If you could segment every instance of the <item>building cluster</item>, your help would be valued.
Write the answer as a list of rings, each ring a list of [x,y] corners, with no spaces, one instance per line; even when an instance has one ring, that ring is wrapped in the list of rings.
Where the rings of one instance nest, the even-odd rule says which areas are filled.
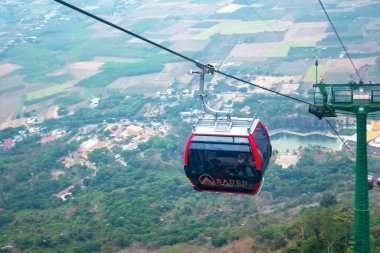
[[[162,100],[166,100],[169,98],[175,98],[188,97],[192,97],[194,94],[194,90],[185,89],[181,91],[174,89],[169,88],[169,89],[166,90],[161,92],[162,91],[159,91],[155,94]]]
[[[148,141],[152,136],[166,134],[169,127],[167,125],[159,123],[151,123],[152,127],[144,126],[140,123],[136,124],[124,124],[129,121],[121,119],[120,122],[109,124],[102,129],[98,134],[85,136],[83,135],[78,135],[75,140],[82,141],[77,151],[71,152],[68,156],[64,157],[62,161],[68,169],[69,168],[77,164],[77,165],[86,166],[95,170],[96,172],[96,164],[89,161],[88,154],[96,149],[102,148],[106,148],[112,152],[114,146],[117,145],[123,150],[132,150],[137,148],[139,143]],[[114,154],[115,161],[117,161],[124,166],[127,164],[119,154]]]
[[[367,134],[366,134],[368,146],[367,147],[368,153],[375,155],[379,155],[380,153],[380,121],[371,121],[371,122],[367,127]],[[355,149],[356,149],[356,147],[357,135],[355,134],[348,139],[347,143],[350,148]]]

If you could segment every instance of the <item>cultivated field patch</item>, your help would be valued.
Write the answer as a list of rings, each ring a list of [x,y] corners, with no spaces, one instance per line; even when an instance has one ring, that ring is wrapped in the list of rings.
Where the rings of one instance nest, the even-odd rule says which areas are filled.
[[[13,74],[11,75],[2,77],[1,79],[0,77],[0,90],[7,89],[11,89],[14,87],[23,85],[24,87],[25,85],[25,84],[23,80],[23,76],[19,75],[13,75]]]
[[[330,82],[341,83],[348,82],[356,79],[355,71],[351,65],[350,61],[347,59],[329,59],[326,61],[326,65],[324,69],[324,78]],[[353,59],[355,66],[359,69],[362,67],[368,67],[372,65],[376,65],[376,57],[368,57],[370,58]],[[376,81],[371,77],[366,78],[366,76],[363,77],[369,80]],[[368,73],[371,75],[373,73]]]
[[[170,49],[177,51],[183,52],[188,51],[201,51],[206,47],[207,43],[206,41],[188,41],[184,40],[186,41],[175,41],[170,47]]]
[[[201,4],[197,3],[184,1],[168,2],[159,2],[151,1],[141,5],[137,10],[136,15],[146,17],[161,17],[166,16],[170,14],[179,16],[184,19],[189,19],[185,17],[193,15],[208,15],[213,12],[220,8],[218,5],[208,4],[206,8],[204,3]]]
[[[299,82],[300,78],[299,76],[257,76],[256,78],[253,82],[258,85],[271,89],[275,88],[279,88],[283,87],[284,84],[288,84],[288,85],[284,87],[284,91],[294,92],[293,86],[298,88],[298,84],[297,83]],[[255,89],[255,94],[256,92],[261,93],[268,93],[267,91],[260,89]]]
[[[104,64],[103,62],[93,61],[85,61],[83,62],[78,62],[64,66],[66,67],[63,68],[75,78],[65,83],[71,86],[75,85],[80,81],[90,77],[98,73],[103,65]]]
[[[380,30],[380,19],[376,19],[374,20],[369,23],[365,25],[366,30],[369,31],[376,30]]]
[[[267,20],[266,23],[259,21],[248,21],[246,22],[238,20],[225,20],[216,25],[205,30],[196,35],[191,39],[198,40],[208,40],[212,36],[218,33],[223,34],[229,35],[234,34],[250,34],[266,32],[281,31],[286,31],[287,27],[291,22],[287,22],[274,20]],[[269,24],[270,26],[266,25]]]
[[[326,63],[326,65],[324,69],[325,72],[353,72],[354,70],[349,60],[347,59],[328,59]],[[368,57],[370,58],[353,59],[353,61],[356,67],[359,68],[366,65],[375,65],[376,63],[376,57]]]
[[[168,84],[167,80],[162,81],[156,79],[159,75],[156,73],[152,73],[154,74],[137,75],[139,76],[122,77],[118,78],[109,85],[108,84],[107,88],[116,89],[120,89],[124,90],[130,87],[136,86],[137,87],[147,86],[151,86],[150,90],[153,87],[168,87],[169,84]],[[144,89],[142,87],[141,89],[138,93],[142,94],[144,93]],[[157,91],[159,90],[158,88]]]
[[[197,31],[187,30],[189,31],[184,31],[176,34],[171,37],[170,36],[170,41],[182,41],[180,42],[187,41],[191,41],[193,37],[197,34]]]
[[[129,63],[140,62],[144,60],[144,59],[139,58],[125,57],[120,57],[102,56],[97,56],[92,59],[96,62],[102,63],[111,62],[131,62]]]
[[[358,3],[351,1],[342,1],[337,4],[337,7],[345,8],[346,7],[355,7]],[[376,3],[376,1],[372,0],[362,0],[361,2],[360,0],[360,6],[364,6],[374,4],[372,3]]]
[[[299,23],[295,23],[290,27],[285,36],[284,40],[288,43],[295,47],[306,47],[315,46],[317,42],[322,40],[327,37],[329,33],[325,32],[328,26],[328,22],[301,22]]]
[[[232,13],[244,7],[246,7],[245,5],[235,4],[232,4],[225,6],[220,9],[215,12],[217,13]]]
[[[166,63],[163,70],[159,73],[148,74],[144,75],[125,77],[118,78],[109,85],[108,84],[108,88],[115,89],[120,89],[135,93],[147,95],[154,95],[158,91],[163,91],[168,88],[174,82],[178,84],[186,84],[190,82],[192,78],[192,76],[188,74],[190,67],[191,67],[189,63],[181,63]]]
[[[290,46],[288,44],[284,43],[280,43],[277,45],[268,52],[267,57],[286,57],[288,55],[290,48]]]
[[[238,44],[234,47],[229,56],[229,57],[240,58],[259,58],[266,57],[273,48],[277,47],[280,43],[274,43],[260,43],[242,44]]]
[[[62,106],[66,107],[72,105],[77,104],[83,101],[83,99],[80,93],[80,92],[77,91],[58,98],[54,100],[54,104],[59,105],[57,106]]]
[[[63,92],[71,86],[67,84],[60,84],[62,85],[58,85],[46,88],[38,91],[32,92],[26,95],[25,102],[28,104],[30,104],[42,101],[50,98]]]
[[[13,72],[13,71],[21,68],[21,66],[13,64],[7,63],[3,63],[5,64],[0,64],[0,76],[3,76],[8,74],[12,72]]]
[[[354,74],[354,72],[347,71],[345,72],[325,72],[323,76],[325,82],[332,83],[347,83],[357,78],[356,74]]]
[[[300,75],[304,75],[308,69],[309,68],[309,64],[308,64],[304,61],[299,60],[299,61],[288,62],[284,62],[279,65],[275,71],[276,74],[291,75],[297,76]]]
[[[68,74],[68,72],[64,69],[58,69],[60,70],[56,70],[47,74],[46,76],[49,77],[56,77]]]
[[[349,44],[347,45],[349,53],[371,53],[380,52],[380,47],[379,42],[373,41],[368,42],[359,44],[355,43],[356,44]]]
[[[188,31],[191,27],[197,23],[199,22],[195,20],[179,20],[179,21],[159,31],[160,34],[175,35],[179,33],[184,31]]]
[[[96,22],[95,23],[87,27],[89,28],[87,29],[94,30],[95,32],[91,34],[91,38],[94,39],[103,39],[101,38],[109,39],[123,36],[123,34],[121,31],[114,29],[110,29],[102,23]],[[122,21],[123,20],[114,20],[114,21],[116,24]]]

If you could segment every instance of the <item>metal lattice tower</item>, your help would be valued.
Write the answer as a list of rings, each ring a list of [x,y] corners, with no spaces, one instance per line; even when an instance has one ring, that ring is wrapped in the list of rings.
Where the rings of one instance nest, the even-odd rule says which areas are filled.
[[[370,113],[380,111],[380,84],[358,84],[354,83],[346,84],[328,84],[320,83],[314,85],[315,92],[314,95],[314,105],[310,105],[309,112],[315,114],[320,120],[324,117],[336,117],[336,110],[353,113],[356,117],[357,121],[357,141],[356,156],[355,179],[354,225],[354,253],[370,253],[370,219],[369,208],[368,185],[367,142],[366,135],[367,115]]]

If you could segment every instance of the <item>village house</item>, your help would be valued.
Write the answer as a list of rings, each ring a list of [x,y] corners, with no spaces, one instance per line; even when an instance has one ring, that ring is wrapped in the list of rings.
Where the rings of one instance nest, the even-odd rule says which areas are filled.
[[[55,140],[59,138],[57,135],[52,135],[50,136],[46,136],[41,138],[40,140],[41,144],[44,144]]]
[[[54,195],[60,198],[64,201],[67,199],[65,198],[67,195],[71,195],[73,194],[69,191],[71,190],[75,187],[72,185],[67,188],[56,194]]]
[[[4,139],[3,142],[3,147],[4,149],[8,149],[12,148],[15,144],[15,142],[10,138],[6,139]]]
[[[37,123],[37,118],[35,117],[31,117],[27,118],[27,124],[29,125],[33,125]]]
[[[95,97],[91,99],[90,102],[90,106],[93,107],[97,107],[99,103],[100,99],[101,98]]]
[[[129,126],[125,129],[131,134],[137,135],[141,134],[144,130],[144,129],[138,126],[132,125]]]
[[[247,105],[245,106],[241,109],[240,108],[240,112],[247,114],[250,114],[250,110],[251,110],[250,106]]]

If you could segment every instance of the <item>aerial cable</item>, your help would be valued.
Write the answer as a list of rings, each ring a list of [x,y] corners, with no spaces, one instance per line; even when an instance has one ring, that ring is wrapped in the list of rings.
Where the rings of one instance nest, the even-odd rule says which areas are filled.
[[[264,22],[272,31],[274,33],[277,35],[278,35],[278,31],[275,31],[275,29],[260,15],[255,9],[255,8],[250,6],[246,0],[243,0],[246,5],[249,6],[252,11],[258,16],[260,20]],[[291,51],[293,47],[286,41],[284,39],[284,43],[289,47],[289,51]],[[306,65],[306,62],[303,58],[302,60]],[[300,54],[295,51],[295,53],[299,55]],[[281,39],[282,39],[279,35],[278,37]],[[305,102],[310,105],[312,104]],[[305,103],[304,101],[301,102]],[[282,93],[281,95],[283,95]],[[319,56],[319,53],[318,54]]]
[[[351,150],[347,144],[339,134],[332,124],[331,123],[325,116],[324,118],[325,120],[330,127],[334,132],[336,136],[340,139],[345,146],[350,152],[355,158],[356,156],[352,150]]]
[[[255,8],[250,6],[246,0],[243,0],[246,5],[250,7],[250,8],[263,22],[274,32],[276,32],[272,26],[264,19],[262,17],[255,9]]]
[[[97,16],[90,13],[64,1],[58,0],[53,0],[72,9],[85,15],[97,20],[114,28],[130,35],[144,41],[157,47],[161,49],[169,52],[195,64],[204,66],[206,66],[184,55],[174,51],[159,44],[141,36],[135,33],[123,28]]]
[[[291,99],[300,103],[304,103],[305,104],[310,105],[312,104],[308,102],[291,96],[275,91],[268,88],[266,88],[262,86],[257,85],[245,80],[231,75],[220,71],[216,69],[214,71],[226,77],[228,77],[235,80],[254,86],[272,93],[285,97]]]
[[[325,8],[321,0],[318,0],[324,12],[338,39],[341,44],[341,45],[350,61],[356,73],[359,78],[360,82],[362,82],[362,78],[352,59],[342,40],[337,31]]]
[[[64,1],[60,0],[54,0],[54,1],[66,6],[83,14],[101,22],[130,35],[144,41],[145,42],[177,56],[191,62],[195,64],[200,68],[209,70],[212,74],[214,72],[235,80],[241,82],[248,84],[267,91],[287,98],[291,99],[300,103],[308,104],[309,105],[313,105],[306,101],[272,90],[234,76],[223,72],[217,69],[210,65],[206,65],[199,62],[193,59],[175,51],[161,45],[146,38],[139,35],[119,26],[99,17],[81,9]],[[354,154],[328,120],[324,118],[329,125],[335,133],[341,140],[350,152],[354,155]]]
[[[275,29],[261,16],[255,8],[250,6],[246,0],[243,0],[246,5],[249,6],[252,11],[258,16],[260,20],[264,22],[271,30],[271,31],[277,35],[278,33],[278,31],[275,31]],[[283,42],[289,47],[289,51],[293,48],[288,42],[284,40]],[[282,37],[278,36],[278,38],[283,39]],[[304,59],[303,61],[306,63],[306,62]],[[297,55],[297,52],[296,53]]]
[[[54,1],[92,18],[110,26],[116,29],[128,34],[141,40],[147,43],[157,47],[161,49],[177,56],[195,64],[198,67],[202,69],[207,69],[211,72],[214,72],[235,80],[241,82],[248,84],[275,94],[291,99],[300,103],[311,105],[311,103],[302,100],[264,87],[242,79],[229,74],[225,73],[220,70],[216,69],[210,65],[206,65],[195,60],[180,53],[170,49],[155,42],[137,34],[119,26],[99,17],[79,8],[64,1],[60,0],[54,0]]]

